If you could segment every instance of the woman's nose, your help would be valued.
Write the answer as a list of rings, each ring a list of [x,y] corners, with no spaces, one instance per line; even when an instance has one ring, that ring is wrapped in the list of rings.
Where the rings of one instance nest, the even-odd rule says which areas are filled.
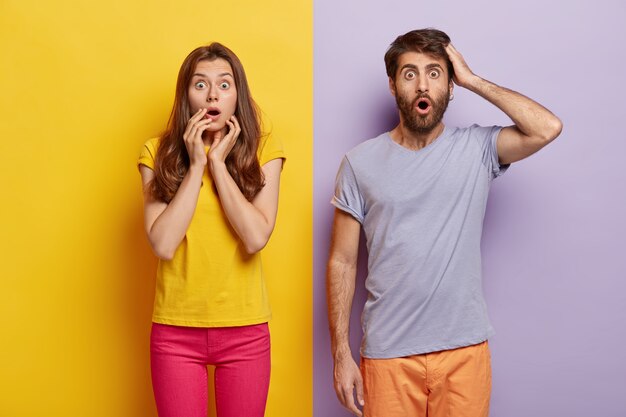
[[[208,89],[207,96],[207,102],[211,102],[219,100],[218,99],[218,95],[217,88],[215,87],[211,87]]]

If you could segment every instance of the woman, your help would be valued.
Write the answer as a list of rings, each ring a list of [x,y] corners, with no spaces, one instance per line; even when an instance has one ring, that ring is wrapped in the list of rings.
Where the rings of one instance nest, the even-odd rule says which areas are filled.
[[[264,416],[270,372],[270,343],[267,323],[270,313],[259,252],[266,244],[273,230],[277,211],[279,182],[284,156],[282,145],[271,137],[262,137],[258,112],[249,90],[243,67],[234,53],[217,42],[194,50],[184,61],[179,72],[174,105],[166,131],[160,138],[151,139],[144,145],[138,162],[143,184],[145,227],[152,249],[159,258],[151,340],[151,361],[153,386],[159,417],[207,417],[207,364],[215,365],[215,392],[218,417]]]

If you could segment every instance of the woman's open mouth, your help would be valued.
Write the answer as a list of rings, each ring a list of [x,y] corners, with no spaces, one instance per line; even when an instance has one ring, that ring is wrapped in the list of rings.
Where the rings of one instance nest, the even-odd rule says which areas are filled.
[[[219,109],[215,108],[209,108],[205,116],[206,118],[217,119],[221,113]]]

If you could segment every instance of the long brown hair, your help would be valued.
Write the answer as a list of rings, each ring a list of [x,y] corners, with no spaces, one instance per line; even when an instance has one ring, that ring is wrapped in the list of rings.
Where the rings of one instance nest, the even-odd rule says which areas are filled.
[[[237,102],[235,114],[242,129],[233,148],[227,157],[225,163],[230,174],[246,199],[250,202],[264,186],[264,180],[257,155],[261,133],[261,128],[257,106],[251,96],[245,73],[241,62],[231,50],[221,44],[214,42],[207,46],[198,47],[187,56],[180,68],[177,81],[174,105],[165,131],[162,135],[155,159],[155,176],[150,189],[155,198],[169,203],[173,198],[190,166],[190,160],[182,137],[191,115],[191,111],[188,98],[188,88],[197,64],[202,60],[212,61],[216,59],[222,59],[228,62],[232,68],[237,94]]]

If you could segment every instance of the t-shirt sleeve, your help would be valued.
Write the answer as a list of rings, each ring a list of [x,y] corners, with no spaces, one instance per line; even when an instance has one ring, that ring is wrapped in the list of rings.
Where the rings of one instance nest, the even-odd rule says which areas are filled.
[[[480,148],[483,164],[489,171],[491,179],[495,179],[506,172],[510,165],[511,164],[500,164],[497,149],[497,139],[499,134],[502,129],[502,126],[494,126],[484,127],[476,125],[471,126],[472,131],[472,135],[478,142]]]
[[[141,149],[137,163],[138,167],[141,165],[144,165],[151,169],[154,169],[154,162],[156,155],[157,144],[158,138],[154,138],[145,142]]]
[[[262,138],[260,144],[258,152],[259,163],[261,167],[262,166],[271,160],[279,158],[283,159],[283,167],[286,160],[286,156],[283,145],[280,139],[271,135],[269,135]]]
[[[337,208],[351,215],[362,224],[364,219],[364,205],[363,198],[359,190],[357,181],[352,167],[348,159],[344,157],[339,168],[336,179],[334,196],[330,202]]]

